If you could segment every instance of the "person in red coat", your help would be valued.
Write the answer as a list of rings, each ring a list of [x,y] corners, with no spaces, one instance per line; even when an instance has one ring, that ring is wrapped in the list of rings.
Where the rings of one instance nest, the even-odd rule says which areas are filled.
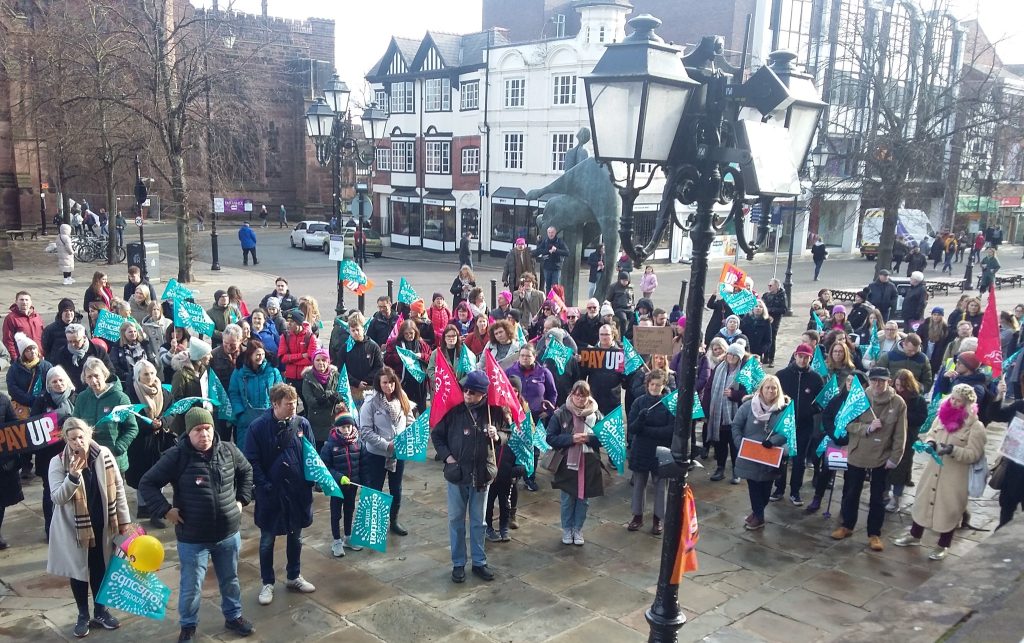
[[[287,383],[293,386],[302,398],[302,375],[304,370],[312,365],[312,355],[318,347],[317,337],[311,332],[309,325],[305,323],[305,317],[299,309],[289,310],[286,316],[288,327],[286,332],[280,339],[278,352],[280,365],[284,370],[284,376]],[[303,403],[305,409],[305,399]]]
[[[31,295],[26,291],[21,291],[16,294],[15,301],[10,307],[10,312],[3,322],[2,327],[2,341],[10,354],[17,356],[19,352],[14,337],[16,333],[22,332],[38,345],[42,345],[42,338],[44,325],[42,319],[36,312],[32,304]]]

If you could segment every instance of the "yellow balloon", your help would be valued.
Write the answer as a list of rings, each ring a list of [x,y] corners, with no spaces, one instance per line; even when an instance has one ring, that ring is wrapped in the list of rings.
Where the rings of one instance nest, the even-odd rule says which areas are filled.
[[[163,562],[165,553],[162,544],[154,537],[150,535],[143,535],[134,539],[129,546],[128,551],[129,560],[134,568],[141,572],[154,572],[158,570]]]
[[[342,486],[348,485],[350,484],[350,480],[347,475],[343,475],[340,479],[339,481]]]

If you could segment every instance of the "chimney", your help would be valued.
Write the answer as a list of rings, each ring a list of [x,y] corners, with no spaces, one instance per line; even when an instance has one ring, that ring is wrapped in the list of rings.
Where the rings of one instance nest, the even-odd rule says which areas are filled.
[[[268,16],[268,0],[262,0],[262,16],[265,18],[269,17]]]

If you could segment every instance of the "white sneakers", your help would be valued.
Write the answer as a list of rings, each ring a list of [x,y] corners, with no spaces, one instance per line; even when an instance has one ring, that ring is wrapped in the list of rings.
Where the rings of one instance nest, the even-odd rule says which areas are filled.
[[[69,277],[63,279],[63,285],[73,285],[75,280]]]
[[[315,587],[311,582],[306,581],[301,575],[294,579],[286,581],[285,586],[290,590],[302,593],[311,593],[315,591]]]
[[[285,587],[290,590],[302,593],[311,593],[315,591],[315,586],[311,583],[307,581],[300,575],[295,579],[286,581]],[[273,601],[274,593],[274,584],[264,584],[258,596],[258,603],[261,605],[268,605]]]
[[[362,551],[363,547],[351,543],[351,536],[347,536],[342,538],[343,543],[345,548],[349,549],[353,551]]]
[[[885,506],[885,511],[889,513],[894,513],[899,511],[901,504],[901,497],[893,495],[890,499],[889,503]]]
[[[566,545],[574,544],[575,545],[580,546],[584,545],[584,540],[580,531],[571,528],[569,529],[563,529],[562,543]]]
[[[274,584],[264,584],[258,596],[258,603],[261,605],[268,605],[272,602],[274,593]]]

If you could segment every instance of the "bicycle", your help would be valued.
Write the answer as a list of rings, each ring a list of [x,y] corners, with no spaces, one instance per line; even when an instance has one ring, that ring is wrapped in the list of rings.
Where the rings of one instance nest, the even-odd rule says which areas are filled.
[[[72,246],[77,260],[88,263],[92,263],[105,261],[107,256],[107,239],[99,237],[74,237],[72,240]],[[119,245],[115,250],[115,263],[122,263],[126,261],[127,255],[125,248]]]

